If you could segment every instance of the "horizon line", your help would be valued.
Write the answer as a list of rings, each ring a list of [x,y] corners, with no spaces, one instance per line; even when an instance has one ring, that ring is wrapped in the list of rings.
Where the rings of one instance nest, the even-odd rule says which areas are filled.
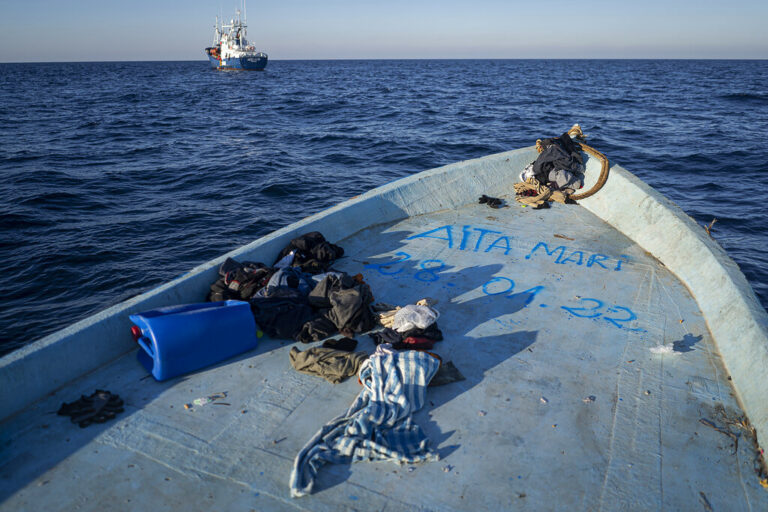
[[[466,57],[462,58],[448,57],[408,58],[383,58],[361,57],[359,58],[292,58],[270,59],[271,62],[295,61],[314,61],[318,62],[331,61],[440,61],[448,60],[455,61],[487,61],[560,60],[577,61],[588,60],[611,61],[641,61],[645,60],[662,61],[766,61],[768,58],[718,57]],[[64,60],[58,61],[0,61],[0,64],[68,64],[91,63],[122,63],[191,62],[210,63],[205,59],[142,60],[127,60],[88,60],[68,61]]]

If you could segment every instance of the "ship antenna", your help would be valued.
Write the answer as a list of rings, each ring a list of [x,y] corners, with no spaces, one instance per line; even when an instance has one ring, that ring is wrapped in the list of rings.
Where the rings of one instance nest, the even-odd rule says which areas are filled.
[[[243,35],[246,36],[247,26],[247,17],[246,0],[242,0],[243,2]]]

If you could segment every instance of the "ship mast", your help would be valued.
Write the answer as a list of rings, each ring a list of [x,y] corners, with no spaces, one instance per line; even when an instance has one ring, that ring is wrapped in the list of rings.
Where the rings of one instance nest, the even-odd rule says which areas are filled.
[[[246,0],[242,0],[243,4],[243,11],[242,30],[243,40],[246,46],[247,44],[247,17]]]

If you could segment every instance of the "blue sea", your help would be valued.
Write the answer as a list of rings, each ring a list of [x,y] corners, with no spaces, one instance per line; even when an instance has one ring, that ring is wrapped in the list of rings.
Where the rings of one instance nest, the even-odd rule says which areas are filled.
[[[765,308],[768,304],[768,61],[566,60],[273,61],[264,72],[220,72],[201,62],[0,64],[0,354],[17,348],[171,279],[200,264],[292,222],[382,184],[433,167],[534,144],[537,138],[557,136],[578,121],[590,144],[672,199],[703,226],[716,218],[712,234],[740,266]]]

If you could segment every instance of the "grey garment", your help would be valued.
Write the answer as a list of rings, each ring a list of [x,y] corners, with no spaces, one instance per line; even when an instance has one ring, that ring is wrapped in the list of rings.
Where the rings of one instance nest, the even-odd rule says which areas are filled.
[[[349,336],[348,332],[364,332],[376,326],[376,320],[369,306],[374,301],[368,284],[358,282],[351,276],[344,274],[339,278],[333,275],[327,275],[310,293],[308,299],[310,304],[317,309],[328,309],[323,315],[331,321],[344,334]]]
[[[299,351],[296,347],[292,347],[289,355],[291,364],[295,370],[305,374],[319,376],[334,384],[338,384],[347,378],[356,375],[363,362],[368,358],[368,354],[364,352],[351,352],[320,347],[314,347],[304,351]]]
[[[331,311],[328,313],[328,317],[340,330],[351,323],[363,308],[367,308],[368,304],[372,301],[369,293],[359,287],[334,291],[329,296],[332,307]]]
[[[558,186],[555,188],[561,190],[566,188],[575,189],[580,189],[583,185],[583,177],[578,174],[562,169],[550,171],[548,177],[548,183],[554,183]]]
[[[328,308],[332,307],[329,297],[334,288],[343,286],[350,287],[354,285],[352,278],[346,275],[337,276],[333,274],[326,274],[324,278],[318,283],[317,283],[308,296],[309,301],[312,306],[316,308]]]

